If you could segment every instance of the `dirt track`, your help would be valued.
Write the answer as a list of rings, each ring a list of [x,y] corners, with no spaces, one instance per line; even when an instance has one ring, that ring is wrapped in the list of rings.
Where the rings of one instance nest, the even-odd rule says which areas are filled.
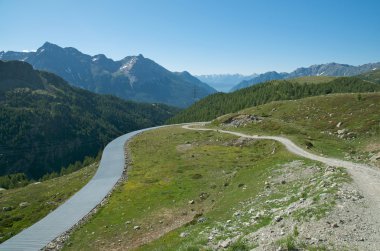
[[[191,125],[184,125],[183,128],[191,130],[210,131],[216,131],[222,133],[226,133],[242,137],[257,139],[268,139],[277,141],[281,143],[291,152],[299,156],[324,163],[331,166],[337,166],[346,168],[357,186],[368,202],[366,213],[369,214],[379,228],[380,230],[380,170],[376,169],[373,167],[365,165],[337,159],[319,156],[308,152],[299,147],[287,138],[275,136],[264,136],[250,135],[242,133],[224,130],[200,128],[192,128]],[[380,244],[380,236],[378,234],[376,238],[378,239]]]

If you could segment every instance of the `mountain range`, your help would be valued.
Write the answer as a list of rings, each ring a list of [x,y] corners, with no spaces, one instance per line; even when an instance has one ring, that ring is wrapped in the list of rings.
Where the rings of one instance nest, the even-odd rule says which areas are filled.
[[[188,108],[181,111],[173,117],[169,119],[168,123],[179,123],[199,121],[209,121],[227,113],[232,113],[247,108],[275,101],[284,100],[293,100],[306,97],[324,95],[332,93],[351,93],[376,92],[380,92],[380,70],[373,70],[363,74],[350,77],[318,76],[313,76],[301,77],[290,79],[273,80],[257,84],[229,93],[217,93],[209,96],[195,103]]]
[[[370,63],[358,66],[354,66],[346,64],[331,63],[325,64],[313,65],[309,67],[303,67],[299,68],[294,71],[289,73],[283,72],[284,73],[279,73],[275,71],[265,72],[267,73],[260,74],[251,79],[242,81],[231,89],[230,92],[245,88],[255,84],[272,80],[289,79],[298,77],[311,76],[352,76],[364,73],[373,70],[380,69],[380,62],[377,63]]]
[[[206,83],[214,88],[219,91],[224,92],[228,92],[232,87],[241,82],[245,80],[249,80],[254,78],[258,75],[256,74],[247,75],[237,74],[212,74],[208,75],[198,75],[194,76],[196,77],[203,82]]]
[[[12,51],[4,52],[0,52],[0,60],[16,60],[28,62],[36,69],[51,72],[61,77],[74,86],[89,90],[97,93],[106,94],[111,94],[124,99],[142,102],[157,103],[162,103],[180,107],[186,107],[199,99],[217,91],[215,89],[197,79],[187,72],[171,72],[153,61],[140,55],[136,56],[128,56],[119,61],[115,61],[102,54],[91,56],[83,53],[76,49],[71,47],[64,48],[51,43],[47,42],[35,52],[16,52]]]
[[[34,70],[32,66],[26,62],[14,61],[0,61],[0,175],[15,173],[24,173],[31,178],[39,178],[45,174],[60,170],[60,168],[76,161],[82,160],[86,156],[94,156],[112,139],[130,131],[161,124],[180,110],[163,104],[151,104],[126,101],[111,95],[101,95],[69,85],[66,81],[54,74],[42,71]]]

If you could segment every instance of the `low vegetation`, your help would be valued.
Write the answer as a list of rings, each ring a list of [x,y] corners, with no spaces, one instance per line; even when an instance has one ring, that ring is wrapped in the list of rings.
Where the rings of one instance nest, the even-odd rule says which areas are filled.
[[[87,183],[91,178],[95,172],[98,164],[94,163],[75,172],[56,178],[41,182],[32,183],[24,187],[0,191],[0,243],[15,235],[19,232],[33,224],[45,216],[65,201]]]
[[[342,158],[355,161],[364,162],[375,160],[374,157],[380,150],[379,140],[380,136],[380,93],[363,93],[361,94],[338,94],[313,97],[291,101],[279,101],[259,106],[246,109],[236,113],[225,115],[215,120],[211,126],[246,132],[251,134],[274,135],[283,135],[295,141],[298,145],[318,154]]]
[[[275,222],[276,213],[268,211],[273,205],[265,202],[272,199],[274,203],[280,203],[277,208],[288,206],[306,196],[311,200],[319,195],[319,190],[310,185],[309,178],[314,178],[317,185],[324,169],[317,164],[289,154],[282,145],[272,141],[264,140],[259,141],[238,139],[234,136],[211,132],[190,131],[176,127],[177,128],[165,128],[142,134],[133,139],[129,146],[132,155],[132,166],[128,173],[128,180],[114,191],[107,204],[98,211],[92,218],[73,233],[63,250],[136,249],[140,250],[210,250],[213,246],[224,245],[222,241],[227,241],[230,250],[247,250],[258,243],[247,243],[245,236]],[[302,180],[288,180],[288,184],[282,184],[280,178],[282,168],[287,165],[296,165],[300,173],[307,169],[317,170],[310,176],[303,176]],[[310,214],[322,215],[334,205],[332,195],[323,210],[319,210],[317,206],[319,202],[315,200],[315,211],[311,211],[304,216],[300,213],[300,217],[310,217]],[[245,219],[259,214],[255,221],[248,224]],[[336,190],[332,189],[325,192],[333,194]],[[242,232],[239,236],[235,233],[238,229]],[[343,181],[346,174],[341,173]],[[230,230],[231,225],[236,230]]]

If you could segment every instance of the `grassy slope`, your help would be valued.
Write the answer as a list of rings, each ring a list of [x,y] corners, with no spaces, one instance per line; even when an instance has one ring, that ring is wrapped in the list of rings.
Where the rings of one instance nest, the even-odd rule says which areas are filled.
[[[339,78],[340,77],[328,76],[306,76],[304,77],[300,77],[292,79],[289,79],[289,81],[299,83],[312,83],[317,84],[329,82],[335,79]]]
[[[229,219],[242,202],[254,198],[264,190],[264,183],[272,175],[272,171],[279,169],[278,164],[283,164],[300,158],[291,155],[280,145],[271,141],[256,141],[242,147],[230,145],[236,137],[229,135],[220,134],[213,132],[198,132],[190,131],[179,128],[165,128],[151,132],[147,132],[137,137],[130,143],[133,159],[133,168],[129,170],[128,181],[115,190],[106,206],[102,208],[84,225],[74,232],[64,250],[100,250],[119,249],[124,250],[139,246],[143,250],[185,250],[189,247],[200,247],[205,245],[207,237],[199,234],[202,230],[217,227],[219,222]],[[245,231],[249,232],[271,223],[273,216],[269,215],[259,220],[257,224],[248,227]],[[186,232],[190,235],[184,239],[179,236],[181,232]],[[202,193],[208,193],[207,199],[200,198]],[[147,245],[141,245],[154,239],[158,239]],[[203,217],[207,220],[202,223],[197,222]],[[195,200],[195,204],[189,204],[190,200]],[[134,230],[134,226],[139,226],[140,230]],[[287,196],[288,192],[281,194]],[[299,197],[292,198],[297,201]]]
[[[378,70],[373,70],[366,73],[364,73],[360,75],[357,76],[360,78],[371,82],[378,83],[380,84],[380,69],[376,69]]]
[[[0,243],[21,231],[23,229],[38,221],[61,204],[88,182],[95,172],[98,164],[93,164],[76,172],[40,183],[32,184],[22,188],[0,191],[0,210],[2,210],[0,217]],[[23,208],[18,205],[23,202],[26,202],[30,204]],[[13,209],[9,211],[5,211],[4,208],[8,208],[10,207]]]
[[[213,125],[219,125],[228,119],[239,114],[254,114],[265,117],[261,123],[255,123],[239,128],[228,128],[230,129],[248,132],[253,134],[278,135],[284,135],[296,141],[298,145],[306,147],[306,142],[311,142],[314,146],[310,150],[317,153],[342,158],[348,155],[355,160],[359,160],[366,159],[371,156],[371,151],[375,152],[380,150],[379,142],[380,138],[380,93],[369,93],[365,94],[338,94],[308,98],[290,101],[279,101],[243,110],[237,113],[225,115],[214,121]],[[353,133],[356,137],[343,139],[338,137],[337,131],[344,129]],[[342,125],[338,129],[337,124],[342,121]]]
[[[230,93],[218,93],[207,97],[187,108],[168,120],[168,123],[193,122],[196,121],[209,121],[225,114],[235,112],[247,108],[279,100],[287,100],[298,99],[311,96],[317,96],[330,93],[352,93],[380,91],[380,85],[376,83],[356,77],[336,77],[312,76],[293,79],[281,80],[276,80],[262,83]]]

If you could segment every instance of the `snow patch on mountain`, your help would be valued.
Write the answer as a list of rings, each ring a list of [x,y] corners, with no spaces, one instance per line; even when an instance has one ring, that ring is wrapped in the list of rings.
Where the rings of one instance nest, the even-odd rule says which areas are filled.
[[[321,76],[326,72],[324,71],[321,73],[317,74],[317,76]]]
[[[127,72],[129,72],[133,67],[137,61],[138,59],[137,57],[133,57],[132,59],[125,64],[120,67],[120,70]]]

